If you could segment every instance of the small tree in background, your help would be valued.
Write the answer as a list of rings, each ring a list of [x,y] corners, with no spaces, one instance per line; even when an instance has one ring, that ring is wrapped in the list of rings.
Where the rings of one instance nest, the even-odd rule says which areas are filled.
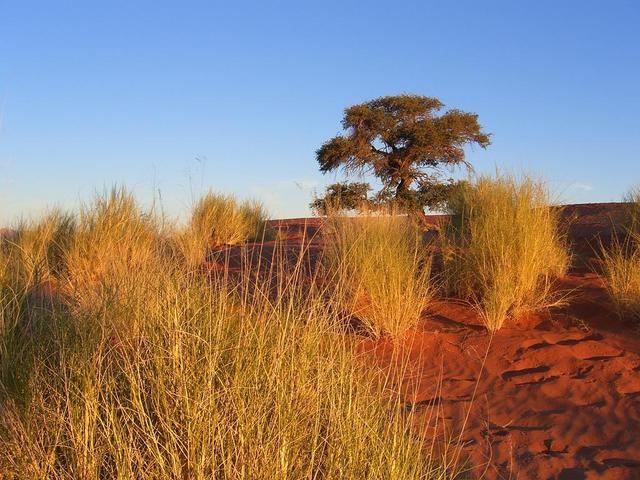
[[[317,214],[322,215],[326,215],[332,211],[357,211],[365,207],[371,206],[372,202],[367,193],[372,189],[367,182],[339,182],[326,187],[324,196],[316,198],[310,205],[311,209]]]
[[[442,195],[448,193],[450,188],[455,188],[455,182],[442,183],[442,168],[462,165],[472,168],[465,158],[464,147],[473,143],[485,148],[490,144],[489,135],[483,132],[476,114],[454,109],[438,114],[445,104],[435,98],[413,95],[400,95],[383,97],[347,108],[342,123],[346,134],[337,136],[324,143],[315,153],[321,172],[325,173],[341,168],[347,173],[371,173],[381,180],[383,187],[377,195],[377,199],[392,202],[405,211],[422,211],[425,206],[431,207],[442,202]]]

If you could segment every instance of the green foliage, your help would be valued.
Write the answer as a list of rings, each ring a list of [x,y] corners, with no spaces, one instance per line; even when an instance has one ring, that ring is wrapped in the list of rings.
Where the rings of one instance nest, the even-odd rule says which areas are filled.
[[[458,198],[463,190],[469,186],[469,182],[465,180],[461,181],[455,181],[450,179],[446,182],[442,182],[434,178],[431,178],[424,181],[417,190],[410,190],[406,192],[400,197],[396,197],[393,193],[388,190],[382,189],[373,199],[372,203],[380,207],[386,207],[391,208],[397,211],[414,212],[422,212],[425,207],[431,210],[442,211],[448,211],[450,204]]]
[[[368,198],[368,192],[372,189],[368,183],[360,182],[344,182],[330,185],[326,188],[324,196],[315,199],[310,205],[313,211],[320,215],[326,215],[332,212],[341,211],[357,211],[368,208],[372,205],[372,201]]]
[[[391,196],[397,205],[408,211],[439,203],[444,190],[435,188],[440,182],[441,168],[462,165],[470,166],[465,157],[464,146],[476,144],[484,148],[490,144],[489,135],[483,132],[476,114],[454,109],[438,114],[444,105],[438,99],[413,95],[400,95],[383,97],[347,108],[342,123],[347,134],[337,136],[324,143],[315,153],[321,172],[325,173],[341,168],[348,173],[370,173],[380,179],[383,185],[382,196]]]

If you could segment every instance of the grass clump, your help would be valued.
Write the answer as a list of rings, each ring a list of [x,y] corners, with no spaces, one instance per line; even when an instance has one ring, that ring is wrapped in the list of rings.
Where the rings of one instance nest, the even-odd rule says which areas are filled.
[[[73,241],[76,224],[76,217],[55,208],[38,219],[21,220],[15,227],[4,232],[0,238],[0,378],[4,379],[7,386],[15,386],[19,384],[23,375],[15,358],[23,354],[24,346],[20,338],[26,330],[30,334],[37,334],[40,324],[45,323],[47,315],[41,313],[41,307],[52,291],[59,287],[61,278],[66,270],[64,257],[69,246]]]
[[[139,288],[137,277],[141,272],[152,267],[160,268],[162,251],[161,231],[158,220],[153,211],[145,212],[131,193],[124,188],[114,188],[110,192],[96,196],[93,201],[81,208],[73,241],[65,254],[65,263],[66,273],[63,286],[65,293],[73,298],[76,307],[94,309],[112,302],[123,301],[135,294],[132,292]]]
[[[624,242],[614,238],[611,248],[602,250],[601,259],[607,284],[607,290],[620,317],[630,317],[640,321],[640,235],[631,235]]]
[[[623,201],[626,203],[625,214],[625,227],[632,235],[637,237],[640,236],[640,187],[634,187],[623,197]]]
[[[54,281],[62,275],[65,269],[65,253],[73,241],[76,227],[76,217],[60,210],[54,209],[36,220],[21,220],[15,228],[10,230],[0,241],[0,254],[2,258],[2,268],[0,274],[4,277],[1,281],[5,283],[17,282],[22,288],[30,290],[36,288],[44,282]]]
[[[422,240],[422,232],[405,216],[389,214],[378,214],[353,217],[330,216],[326,228],[330,236],[324,254],[324,261],[332,281],[338,285],[337,289],[342,299],[343,309],[361,321],[371,335],[380,336],[387,334],[396,337],[417,324],[423,310],[432,298],[432,288],[430,283],[431,255]]]
[[[176,243],[184,259],[191,265],[198,265],[204,260],[209,249],[216,246],[240,244],[244,242],[270,240],[274,235],[267,223],[268,215],[263,205],[256,201],[246,201],[240,202],[232,196],[225,195],[209,192],[199,200],[193,207],[189,221],[185,228],[176,235]]]
[[[335,328],[339,320],[328,296],[306,277],[303,256],[275,288],[271,281],[249,272],[230,283],[227,276],[194,275],[190,268],[164,248],[164,228],[152,213],[145,212],[125,190],[116,190],[83,208],[71,244],[64,250],[65,267],[58,275],[74,288],[58,302],[23,303],[20,308],[36,323],[16,325],[22,334],[5,336],[12,355],[0,356],[0,371],[19,370],[23,380],[17,389],[0,375],[0,468],[3,478],[97,479],[126,478],[214,478],[437,479],[454,478],[424,448],[423,442],[410,432],[411,416],[381,380],[359,362],[352,340]],[[6,277],[6,288],[18,290],[11,277]]]
[[[462,191],[450,204],[453,216],[449,229],[444,264],[446,283],[453,294],[472,302],[479,307],[486,326],[490,331],[498,330],[507,318],[550,306],[558,302],[558,297],[553,293],[552,286],[553,280],[565,273],[569,263],[569,258],[563,237],[559,231],[559,210],[551,207],[548,193],[543,183],[526,176],[522,179],[500,174],[494,178],[482,176]]]
[[[626,205],[626,213],[623,225],[622,239],[617,234],[613,235],[612,242],[608,249],[602,245],[600,259],[603,268],[603,272],[607,282],[607,290],[619,316],[633,318],[640,321],[640,189],[636,188],[630,191],[624,198]]]

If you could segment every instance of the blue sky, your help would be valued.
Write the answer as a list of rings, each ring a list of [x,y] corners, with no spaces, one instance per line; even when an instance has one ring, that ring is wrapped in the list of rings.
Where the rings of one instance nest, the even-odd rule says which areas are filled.
[[[337,178],[319,174],[313,153],[325,140],[339,132],[343,107],[383,95],[410,93],[439,97],[447,106],[477,112],[486,131],[493,133],[493,145],[486,150],[470,150],[467,157],[481,173],[497,168],[543,175],[560,198],[566,202],[615,201],[640,178],[640,2],[629,0],[444,1],[202,2],[179,1],[40,2],[0,0],[0,223],[56,204],[69,207],[116,183],[128,185],[147,203],[159,190],[165,210],[172,214],[184,214],[194,197],[210,188],[264,201],[276,217],[306,215],[311,194]]]

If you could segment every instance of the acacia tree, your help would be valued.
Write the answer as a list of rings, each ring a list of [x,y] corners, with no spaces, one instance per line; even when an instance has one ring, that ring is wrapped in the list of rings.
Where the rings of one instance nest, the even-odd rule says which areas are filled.
[[[407,210],[421,210],[440,195],[434,195],[434,190],[442,191],[443,182],[442,173],[445,168],[462,165],[472,168],[465,158],[464,147],[474,143],[485,149],[490,143],[490,135],[483,132],[476,114],[454,109],[439,114],[445,104],[435,98],[414,95],[385,96],[345,109],[342,125],[346,133],[335,137],[323,144],[315,153],[321,172],[325,173],[342,168],[345,173],[372,174],[379,178],[383,186],[378,198],[388,198]]]

